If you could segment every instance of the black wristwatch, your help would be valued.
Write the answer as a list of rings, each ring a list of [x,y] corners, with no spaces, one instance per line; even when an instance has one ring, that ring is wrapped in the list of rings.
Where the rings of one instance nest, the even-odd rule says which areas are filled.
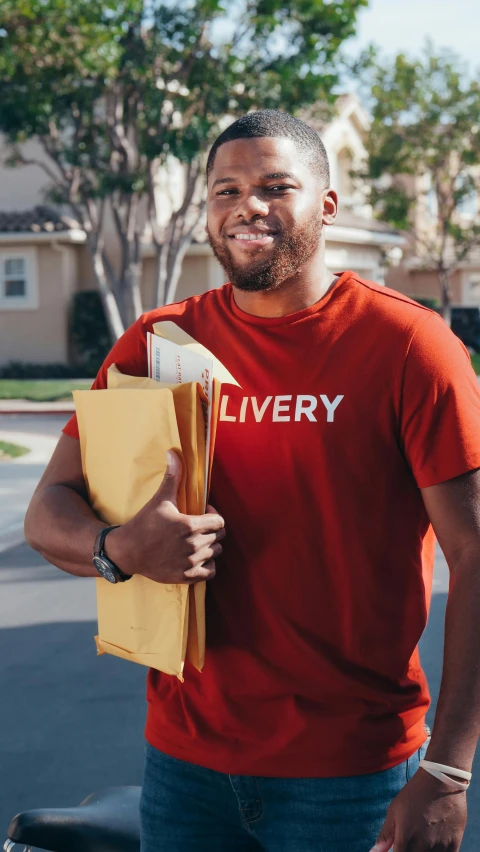
[[[107,557],[104,550],[104,545],[105,539],[108,533],[121,525],[115,525],[101,529],[97,535],[95,542],[92,561],[94,566],[99,574],[110,583],[114,583],[124,582],[130,579],[132,575],[125,574],[120,568]]]

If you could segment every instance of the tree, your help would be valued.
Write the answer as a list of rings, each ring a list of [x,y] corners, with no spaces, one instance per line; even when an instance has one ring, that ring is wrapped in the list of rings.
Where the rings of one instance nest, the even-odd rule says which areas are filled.
[[[369,185],[374,208],[379,216],[399,228],[410,232],[414,251],[422,268],[434,270],[438,277],[442,311],[445,320],[450,324],[451,310],[451,277],[460,262],[466,260],[474,247],[480,243],[480,86],[478,80],[471,79],[458,58],[446,50],[435,55],[432,46],[428,45],[421,59],[410,59],[401,53],[390,63],[382,64],[375,59],[371,68],[371,103],[372,121],[367,141],[368,162],[361,176]]]
[[[327,0],[190,0],[31,0],[2,0],[0,39],[0,128],[10,145],[12,167],[32,162],[24,147],[27,140],[38,140],[43,154],[34,161],[49,175],[51,199],[71,210],[86,233],[93,266],[113,336],[118,336],[130,319],[142,311],[140,288],[142,239],[148,226],[157,256],[157,303],[173,300],[182,260],[204,210],[203,175],[206,150],[225,124],[252,108],[277,107],[293,111],[313,103],[330,101],[339,73],[337,58],[341,43],[354,32],[357,11],[369,0],[348,0],[332,3]],[[118,258],[105,244],[105,220],[111,214],[120,245]],[[164,177],[174,174],[174,188]]]

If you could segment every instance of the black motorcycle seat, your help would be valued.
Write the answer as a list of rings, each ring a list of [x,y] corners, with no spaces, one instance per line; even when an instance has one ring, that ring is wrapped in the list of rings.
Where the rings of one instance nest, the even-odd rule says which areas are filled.
[[[9,840],[53,852],[139,852],[140,842],[139,804],[141,788],[134,786],[112,787],[90,795],[78,807],[58,809],[39,809],[27,811],[18,815],[12,820],[8,832]]]

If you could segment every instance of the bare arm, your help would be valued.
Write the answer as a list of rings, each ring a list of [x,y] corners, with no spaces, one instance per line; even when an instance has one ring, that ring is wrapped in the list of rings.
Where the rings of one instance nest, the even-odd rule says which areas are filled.
[[[479,636],[480,614],[480,471],[476,471],[424,490],[422,494],[426,508],[450,569],[450,583],[446,614],[443,676],[431,742],[427,759],[470,771],[480,733],[480,641]]]
[[[66,435],[62,435],[51,459],[34,493],[25,518],[25,536],[31,547],[39,552],[51,563],[69,573],[79,576],[98,576],[92,562],[92,552],[97,532],[106,525],[98,519],[89,505],[86,485],[83,476],[79,441]]]
[[[444,662],[440,693],[427,760],[470,772],[480,732],[480,642],[478,629],[480,622],[480,469],[422,490],[424,504],[450,569],[450,582],[445,627]],[[395,852],[420,852],[430,849],[458,852],[466,823],[466,797],[464,791],[455,791],[421,769],[393,801],[375,849],[379,852],[387,852],[394,844]]]
[[[215,574],[214,560],[221,552],[220,540],[224,537],[224,521],[211,506],[206,515],[192,516],[180,514],[176,505],[176,497],[182,474],[182,465],[176,453],[171,453],[166,474],[156,494],[131,520],[109,534],[106,549],[107,555],[127,574],[139,573],[161,583],[190,583],[212,578]],[[106,525],[95,515],[88,502],[88,493],[82,470],[79,441],[63,434],[32,498],[25,520],[25,533],[28,543],[54,565],[69,573],[85,577],[99,576],[92,563],[93,548],[97,532]]]

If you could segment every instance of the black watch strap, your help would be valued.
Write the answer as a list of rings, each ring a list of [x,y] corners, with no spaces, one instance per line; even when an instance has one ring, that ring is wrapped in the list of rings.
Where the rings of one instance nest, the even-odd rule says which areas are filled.
[[[104,552],[104,546],[106,537],[112,530],[116,529],[121,525],[112,525],[102,528],[97,534],[94,546],[93,556],[107,556]],[[113,566],[123,581],[130,579],[132,575],[126,574],[111,560],[107,557],[109,561]]]

